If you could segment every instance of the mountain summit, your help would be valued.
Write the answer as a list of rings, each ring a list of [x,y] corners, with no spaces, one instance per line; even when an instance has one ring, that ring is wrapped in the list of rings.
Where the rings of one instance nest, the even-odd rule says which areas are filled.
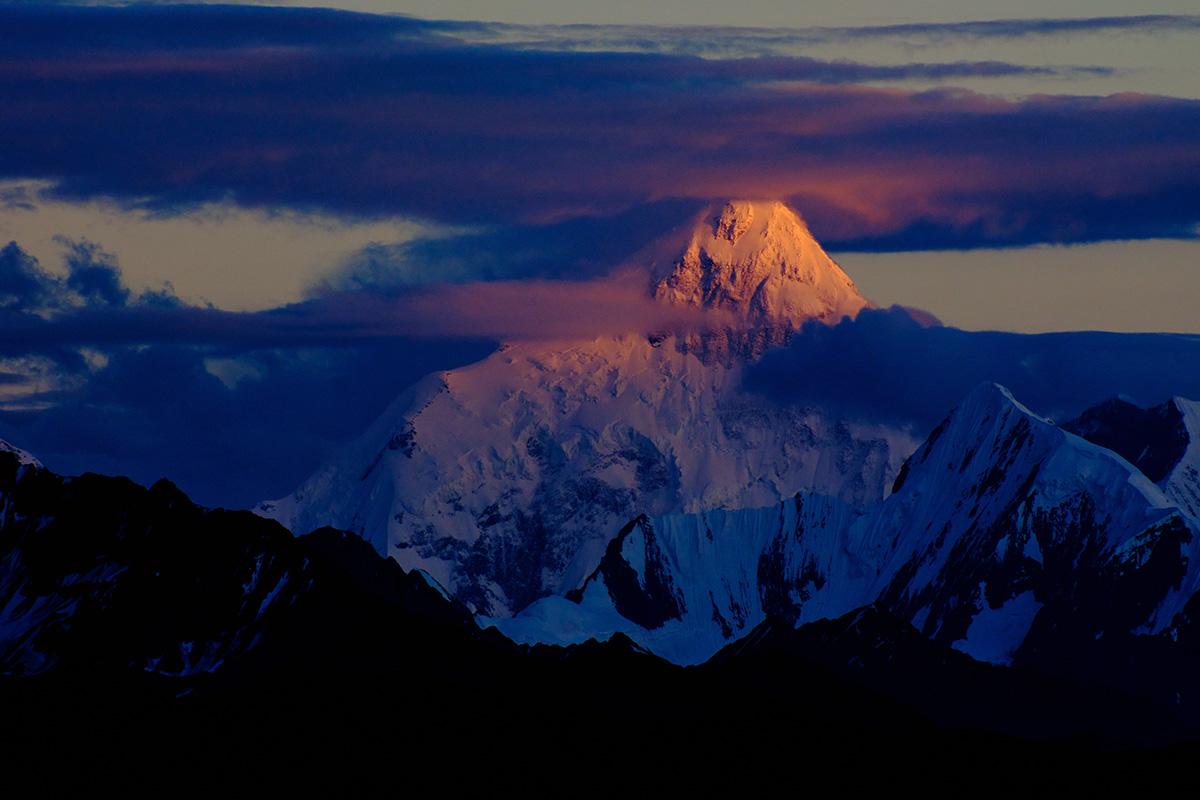
[[[0,453],[13,453],[17,458],[19,464],[26,466],[30,466],[41,467],[42,465],[38,459],[28,452],[0,438]]]
[[[648,256],[653,274],[652,293],[658,301],[724,311],[742,322],[736,330],[683,342],[703,352],[724,354],[730,349],[755,355],[770,346],[778,344],[809,320],[835,324],[846,316],[853,317],[869,304],[846,273],[826,253],[800,217],[780,201],[731,200],[708,207],[681,236],[678,231],[653,245]]]
[[[780,201],[733,200],[708,207],[692,228],[680,254],[677,237],[672,237],[676,252],[666,272],[655,275],[654,297],[672,303],[725,310],[754,322],[783,323],[795,328],[812,318],[831,323],[855,314],[869,304],[846,273],[828,256],[800,217]]]
[[[879,502],[916,443],[909,432],[869,421],[849,420],[816,408],[767,405],[742,390],[743,371],[756,355],[781,343],[808,321],[837,321],[867,305],[850,281],[817,244],[799,218],[782,204],[733,202],[708,210],[693,229],[667,236],[635,266],[649,276],[646,290],[662,304],[711,309],[711,328],[697,332],[660,331],[573,341],[509,343],[480,363],[428,377],[397,399],[375,424],[288,497],[262,504],[258,510],[299,532],[330,524],[359,534],[407,568],[422,568],[477,612],[506,617],[548,594],[574,590],[588,578],[623,525],[638,515],[769,506],[806,489],[822,492],[857,508]]]

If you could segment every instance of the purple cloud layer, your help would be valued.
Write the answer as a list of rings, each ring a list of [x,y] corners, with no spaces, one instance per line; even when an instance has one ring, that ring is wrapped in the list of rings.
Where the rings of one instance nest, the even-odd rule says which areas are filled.
[[[108,196],[170,210],[215,198],[260,207],[318,208],[353,215],[406,214],[444,221],[531,225],[586,215],[605,216],[663,198],[702,199],[738,195],[789,197],[831,247],[887,250],[1194,235],[1200,215],[1200,102],[1149,96],[996,98],[959,90],[915,92],[858,85],[890,79],[1033,73],[1061,68],[990,63],[870,65],[799,58],[703,59],[657,53],[554,52],[461,43],[443,26],[402,18],[301,10],[217,7],[29,10],[0,8],[0,52],[0,176],[52,178],[64,197]]]

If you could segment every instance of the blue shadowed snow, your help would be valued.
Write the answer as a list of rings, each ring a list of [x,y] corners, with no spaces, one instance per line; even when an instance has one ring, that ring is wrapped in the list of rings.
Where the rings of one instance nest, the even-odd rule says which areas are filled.
[[[966,638],[952,643],[954,648],[978,660],[1000,665],[1010,665],[1013,654],[1023,641],[1031,626],[1034,618],[1043,605],[1035,599],[1032,591],[1027,591],[1014,597],[998,608],[989,608],[985,600],[982,608],[975,616],[967,632]]]

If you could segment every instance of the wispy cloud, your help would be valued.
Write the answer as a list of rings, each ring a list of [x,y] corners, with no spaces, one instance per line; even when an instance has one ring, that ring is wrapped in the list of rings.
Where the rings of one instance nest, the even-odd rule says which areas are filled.
[[[917,23],[846,27],[768,27],[613,25],[578,24],[558,25],[527,25],[491,22],[437,21],[428,23],[429,28],[468,42],[496,44],[535,50],[623,51],[703,55],[709,57],[793,55],[818,45],[875,41],[915,48],[961,41],[1006,40],[1087,35],[1131,33],[1143,34],[1200,32],[1200,15],[1135,15],[1076,18],[1039,18]]]
[[[209,307],[155,304],[87,306],[65,310],[48,317],[8,314],[0,331],[0,353],[12,356],[82,347],[105,348],[163,343],[214,347],[226,354],[262,349],[353,346],[367,340],[393,338],[419,339],[572,340],[690,328],[721,321],[713,315],[660,304],[649,298],[641,275],[582,282],[534,280],[439,285],[414,289],[403,295],[382,296],[371,292],[339,293],[262,312],[232,312]]]
[[[168,291],[133,294],[122,283],[116,260],[90,242],[66,242],[68,275],[55,276],[12,243],[0,251],[0,355],[14,357],[70,353],[62,362],[67,369],[83,369],[79,348],[109,349],[130,346],[165,344],[215,348],[226,355],[268,348],[345,347],[376,339],[590,339],[598,336],[685,329],[723,321],[712,313],[661,304],[650,298],[647,272],[629,269],[591,280],[508,280],[399,287],[362,286],[356,291],[319,288],[311,299],[263,311],[237,312],[183,303]]]

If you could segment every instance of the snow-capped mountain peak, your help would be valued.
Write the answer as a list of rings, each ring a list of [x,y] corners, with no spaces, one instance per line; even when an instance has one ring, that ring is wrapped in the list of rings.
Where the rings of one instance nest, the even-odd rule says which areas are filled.
[[[1119,453],[1162,489],[1168,499],[1191,517],[1200,519],[1200,403],[1181,397],[1175,398],[1151,407],[1143,408],[1130,401],[1118,398],[1109,399],[1083,412],[1079,417],[1064,424],[1066,429],[1095,443]]]
[[[685,663],[697,663],[769,616],[802,624],[877,602],[930,637],[981,660],[1008,664],[1018,657],[1035,660],[1072,636],[1086,638],[1162,632],[1200,587],[1195,527],[1147,477],[1119,454],[1078,437],[1026,408],[1004,387],[986,382],[972,391],[909,459],[892,495],[872,509],[860,510],[810,492],[772,507],[644,517],[624,529],[582,591],[543,599],[512,619],[489,621],[517,641],[570,642],[621,631],[663,656]]]
[[[38,467],[42,467],[41,463],[38,459],[28,452],[11,444],[5,440],[0,439],[0,453],[10,453],[14,454],[21,465]]]
[[[714,310],[711,329],[602,337],[587,341],[513,342],[480,363],[429,377],[400,397],[371,428],[289,497],[263,504],[258,510],[300,533],[326,524],[359,533],[407,568],[422,568],[476,611],[502,617],[515,613],[541,597],[579,587],[623,525],[636,516],[771,505],[808,489],[833,496],[856,508],[885,497],[902,461],[917,445],[909,431],[869,420],[842,418],[821,408],[765,405],[743,389],[743,372],[748,362],[811,320],[835,322],[867,305],[848,278],[821,249],[798,216],[780,203],[738,202],[716,205],[690,230],[661,240],[671,253],[663,262],[644,252],[636,264],[647,277],[646,290],[661,302]]]
[[[1194,518],[1200,519],[1200,402],[1176,396],[1171,402],[1182,418],[1182,424],[1187,436],[1187,444],[1183,454],[1162,483],[1165,494],[1183,510]]]
[[[708,207],[688,230],[665,238],[653,247],[654,297],[670,303],[726,310],[753,324],[781,325],[794,329],[811,319],[835,323],[844,316],[853,316],[869,304],[846,273],[827,255],[798,214],[779,201],[731,200]]]

